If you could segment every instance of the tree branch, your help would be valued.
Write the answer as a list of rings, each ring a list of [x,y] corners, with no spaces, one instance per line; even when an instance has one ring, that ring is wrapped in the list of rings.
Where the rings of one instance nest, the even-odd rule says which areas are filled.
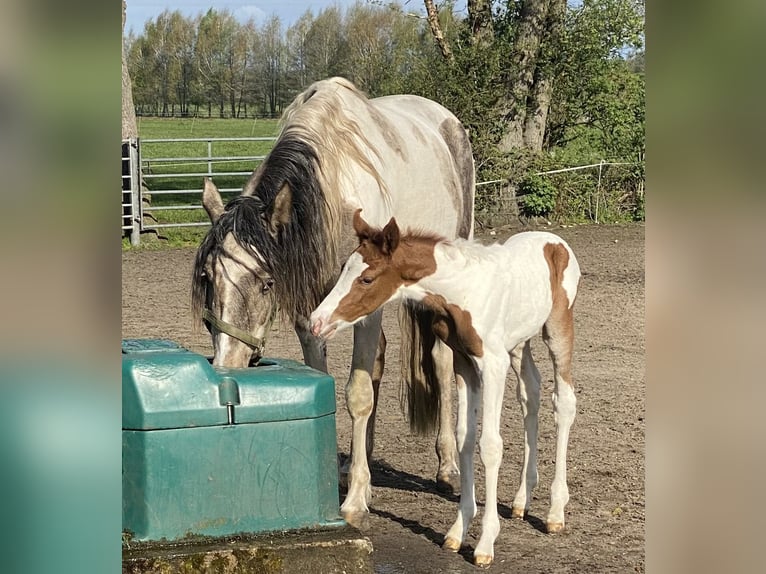
[[[427,12],[427,19],[433,36],[437,43],[444,58],[450,62],[454,62],[454,56],[451,50],[449,43],[444,36],[438,18],[438,13],[434,4],[433,0],[424,0]]]

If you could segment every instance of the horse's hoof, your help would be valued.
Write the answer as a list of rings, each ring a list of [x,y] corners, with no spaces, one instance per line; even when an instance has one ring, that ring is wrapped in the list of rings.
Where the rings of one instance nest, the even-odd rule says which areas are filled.
[[[448,494],[459,495],[461,490],[460,486],[461,484],[459,472],[455,471],[437,475],[436,484],[437,490],[442,493]]]
[[[360,511],[353,512],[342,513],[343,519],[351,526],[361,531],[365,531],[369,529],[370,525],[370,518],[368,512]]]
[[[460,541],[451,537],[446,537],[442,546],[443,549],[451,552],[455,552],[455,553],[459,551],[461,547]]]
[[[526,512],[524,508],[514,507],[512,509],[512,515],[511,515],[513,519],[524,519]]]
[[[547,522],[546,525],[547,532],[550,534],[558,533],[564,530],[564,522]]]
[[[491,565],[493,560],[493,556],[481,554],[474,555],[474,564],[478,567],[483,568],[487,568]]]

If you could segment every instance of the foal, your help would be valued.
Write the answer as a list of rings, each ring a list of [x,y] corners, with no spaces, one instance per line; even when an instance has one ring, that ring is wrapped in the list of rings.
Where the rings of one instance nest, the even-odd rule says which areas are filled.
[[[370,227],[356,210],[353,224],[360,244],[350,256],[335,287],[311,315],[312,333],[324,338],[363,319],[391,299],[412,299],[437,312],[433,331],[453,349],[459,401],[457,431],[461,481],[461,497],[457,518],[444,539],[444,549],[458,552],[476,511],[473,461],[480,401],[483,411],[480,453],[486,472],[486,502],[480,538],[474,552],[475,565],[490,566],[494,555],[494,542],[500,530],[497,509],[497,482],[502,453],[502,439],[499,431],[506,374],[511,365],[518,380],[517,394],[524,419],[525,441],[521,485],[513,501],[513,517],[523,517],[529,507],[532,489],[537,485],[537,442],[540,376],[532,358],[529,340],[541,330],[553,362],[555,382],[553,400],[557,436],[555,474],[551,489],[551,507],[546,521],[549,533],[564,529],[564,508],[569,498],[566,477],[566,458],[569,430],[577,412],[571,372],[573,341],[573,306],[581,273],[573,252],[561,238],[546,232],[521,232],[500,245],[484,246],[468,240],[449,241],[432,235],[413,233],[402,235],[393,217],[382,230]]]

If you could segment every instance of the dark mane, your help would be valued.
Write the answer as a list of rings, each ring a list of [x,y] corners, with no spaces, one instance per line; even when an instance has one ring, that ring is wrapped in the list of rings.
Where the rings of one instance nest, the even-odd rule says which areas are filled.
[[[316,152],[308,143],[285,134],[277,143],[267,158],[253,195],[236,197],[229,202],[224,212],[206,235],[197,253],[193,275],[192,304],[196,317],[204,306],[206,297],[205,262],[210,255],[217,256],[224,253],[223,241],[230,232],[237,243],[258,260],[264,271],[273,277],[276,298],[283,312],[293,318],[297,315],[308,316],[313,308],[320,302],[337,269],[336,256],[337,240],[331,230],[332,224],[326,198],[317,176],[321,166]],[[292,200],[289,221],[272,235],[269,224],[276,196],[286,183],[290,187]]]

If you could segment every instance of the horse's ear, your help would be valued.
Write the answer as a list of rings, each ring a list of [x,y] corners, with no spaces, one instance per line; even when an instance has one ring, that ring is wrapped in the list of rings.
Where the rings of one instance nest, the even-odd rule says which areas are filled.
[[[353,224],[354,230],[356,234],[360,241],[364,240],[369,238],[371,234],[371,229],[367,222],[363,219],[361,215],[362,209],[360,208],[354,212],[353,220]]]
[[[224,210],[223,202],[220,194],[216,186],[210,178],[204,178],[204,187],[202,195],[202,203],[204,208],[213,224],[217,222]]]
[[[388,255],[392,254],[398,246],[400,237],[400,231],[398,226],[394,217],[392,217],[383,229],[382,234],[383,241],[382,242],[381,250],[383,254]]]
[[[275,236],[280,227],[288,224],[290,220],[292,207],[292,191],[289,185],[285,183],[277,194],[274,200],[272,213],[269,220],[271,234]]]

